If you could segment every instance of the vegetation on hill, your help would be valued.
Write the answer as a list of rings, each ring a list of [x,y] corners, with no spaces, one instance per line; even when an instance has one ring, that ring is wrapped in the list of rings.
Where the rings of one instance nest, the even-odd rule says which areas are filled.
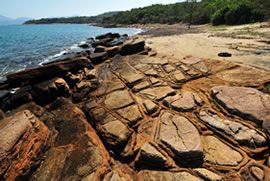
[[[218,25],[225,24],[232,25],[256,22],[270,19],[270,1],[266,0],[203,0],[199,1],[193,0],[186,0],[188,1],[166,5],[162,5],[158,4],[141,8],[137,8],[127,11],[106,13],[98,16],[88,17],[55,18],[26,21],[26,24],[62,23],[88,23],[111,24],[135,24],[158,23],[163,23],[170,24],[182,22],[186,22],[192,24],[198,24],[211,23],[214,25]]]
[[[97,23],[102,23],[104,18],[106,18],[114,15],[118,13],[119,12],[108,12],[95,16],[86,16],[70,17],[52,18],[44,18],[36,20],[30,20],[25,22],[25,24],[51,24],[58,23],[62,24],[71,23],[80,24]]]
[[[154,5],[142,8],[138,8],[118,13],[110,17],[104,18],[103,23],[128,24],[143,23],[169,23],[188,22],[194,24],[199,24],[208,23],[212,22],[214,25],[227,24],[231,25],[238,24],[248,23],[266,20],[270,17],[269,13],[270,11],[270,1],[262,0],[208,0],[196,1],[192,0],[174,4],[166,5]]]

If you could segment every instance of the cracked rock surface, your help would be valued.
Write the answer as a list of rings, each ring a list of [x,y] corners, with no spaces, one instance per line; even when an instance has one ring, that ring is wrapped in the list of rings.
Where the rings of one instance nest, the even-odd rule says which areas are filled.
[[[61,61],[45,67],[10,75],[10,85],[1,88],[0,131],[0,180],[81,180],[85,181],[96,180],[124,181],[139,180],[164,180],[169,181],[188,180],[192,181],[207,180],[215,181],[222,180],[236,181],[247,180],[270,180],[269,134],[270,130],[270,95],[262,90],[265,83],[260,80],[253,80],[250,72],[250,81],[240,81],[241,75],[237,82],[232,79],[219,77],[225,72],[232,71],[247,73],[246,69],[224,62],[189,56],[176,59],[172,57],[159,55],[148,56],[144,45],[144,41],[131,39],[124,43],[128,37],[115,34],[107,34],[96,38],[92,47],[97,47],[94,54],[83,52],[77,62],[73,59]],[[46,78],[48,67],[57,67],[65,65],[55,76]],[[270,78],[270,74],[266,72],[261,72],[260,76]],[[13,90],[14,86],[25,80],[17,89]],[[18,75],[23,75],[17,80]],[[75,62],[76,67],[71,65]],[[40,80],[36,79],[37,74]]]

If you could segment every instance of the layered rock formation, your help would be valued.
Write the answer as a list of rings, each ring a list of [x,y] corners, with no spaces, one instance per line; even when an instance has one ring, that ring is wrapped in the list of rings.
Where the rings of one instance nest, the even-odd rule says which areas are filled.
[[[269,106],[270,98],[268,94],[254,88],[249,88],[243,83],[236,86],[228,86],[231,82],[217,78],[218,71],[211,64],[216,62],[194,57],[188,57],[176,59],[165,57],[150,53],[150,48],[146,48],[144,41],[114,34],[107,34],[93,38],[81,48],[96,47],[94,52],[85,51],[72,58],[58,61],[44,66],[9,75],[6,84],[1,85],[0,98],[1,102],[0,119],[0,180],[7,180],[112,180],[214,180],[270,180],[269,145]],[[222,62],[217,62],[224,70],[232,68]]]

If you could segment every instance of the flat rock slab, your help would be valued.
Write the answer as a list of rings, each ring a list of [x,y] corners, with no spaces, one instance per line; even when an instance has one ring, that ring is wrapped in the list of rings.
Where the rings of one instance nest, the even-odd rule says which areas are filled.
[[[127,120],[129,125],[133,125],[137,123],[137,121],[141,120],[143,118],[137,105],[133,105],[126,107],[117,111],[121,116]]]
[[[56,130],[57,134],[54,137],[53,143],[40,166],[34,173],[31,180],[80,180],[90,175],[92,175],[93,180],[97,180],[106,171],[109,166],[108,161],[110,158],[108,153],[96,132],[88,122],[83,112],[77,107],[65,100],[62,99],[57,101],[49,108],[54,116],[50,125],[51,129]]]
[[[26,176],[34,165],[34,162],[41,159],[39,154],[42,154],[42,148],[47,147],[47,140],[49,136],[49,132],[48,128],[29,111],[25,110],[14,115],[6,118],[0,121],[0,178],[3,178],[5,180],[15,180],[21,177]]]
[[[147,89],[140,91],[140,93],[150,98],[151,99],[159,101],[170,95],[171,95],[175,94],[175,90],[168,86],[159,86],[161,87],[156,87]]]
[[[178,94],[174,96],[165,98],[163,102],[166,106],[170,107],[177,111],[190,111],[198,106],[202,104],[202,101],[198,95],[194,93],[190,92],[184,92],[180,95]]]
[[[252,148],[256,148],[262,146],[263,146],[267,143],[267,139],[266,135],[255,130],[243,125],[243,124],[236,122],[224,119],[222,119],[218,116],[204,111],[199,112],[199,118],[204,122],[216,129],[227,134],[229,136],[233,138],[238,142],[241,144],[248,146]]]
[[[187,172],[176,172],[162,171],[158,171],[142,170],[144,171],[140,171],[137,175],[137,179],[135,180],[146,181],[183,181],[202,181],[202,179],[191,174]]]
[[[165,145],[174,152],[175,156],[174,156],[177,161],[183,164],[200,165],[203,159],[203,153],[201,145],[201,141],[199,133],[195,126],[191,123],[184,117],[177,115],[171,113],[166,111],[162,115],[160,119],[161,121],[160,131],[159,138],[161,143]]]
[[[145,100],[143,103],[144,109],[145,107],[145,112],[150,115],[151,114],[152,114],[157,111],[158,107],[157,105],[150,100]]]
[[[202,143],[205,154],[205,161],[206,161],[210,163],[219,165],[224,166],[236,166],[241,162],[243,158],[241,154],[232,148],[225,144],[215,137],[211,136],[204,136],[206,137],[202,137]]]
[[[160,153],[156,148],[147,142],[145,142],[141,148],[140,151],[139,155],[137,159],[137,163],[138,162],[144,165],[149,165],[153,167],[163,168],[165,163],[167,159],[167,158]]]
[[[249,119],[249,120],[253,121],[255,120],[261,122],[259,123],[266,122],[270,122],[270,95],[265,94],[253,88],[239,87],[219,86],[211,89],[211,93],[214,99],[222,106],[231,113],[239,116],[245,119]]]
[[[198,169],[194,169],[198,174],[199,176],[207,180],[212,181],[222,181],[223,179],[223,178],[215,173],[203,168],[196,168]]]
[[[189,65],[203,73],[207,73],[209,71],[208,69],[201,58],[195,57],[186,57],[180,61],[184,63],[187,65]]]
[[[104,102],[107,107],[111,109],[117,109],[125,107],[134,103],[133,99],[132,98],[127,90],[122,90],[124,91],[116,91],[111,93],[107,95]]]
[[[112,121],[107,123],[102,126],[102,133],[104,136],[102,137],[106,140],[104,141],[114,147],[118,147],[122,145],[127,142],[128,139],[131,134],[131,132],[126,125],[121,122],[122,121],[117,120],[116,121]]]
[[[139,72],[135,72],[134,70],[130,70],[126,71],[120,74],[120,76],[126,80],[129,84],[133,84],[143,79],[144,77],[144,75],[143,74]]]

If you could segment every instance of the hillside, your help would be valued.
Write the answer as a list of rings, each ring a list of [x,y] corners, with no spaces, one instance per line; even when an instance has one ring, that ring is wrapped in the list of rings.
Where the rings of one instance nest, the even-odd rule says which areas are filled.
[[[106,13],[96,16],[86,17],[52,18],[27,21],[26,24],[39,24],[62,23],[96,23],[105,25],[126,24],[128,25],[133,24],[140,24],[155,23],[170,24],[182,22],[193,24],[200,24],[211,23],[214,25],[226,24],[231,25],[242,24],[268,20],[270,17],[269,11],[270,5],[270,1],[260,0],[203,0],[198,2],[195,0],[190,0],[184,2],[165,5],[157,4],[141,8],[137,8],[127,11]]]
[[[108,18],[118,13],[119,12],[109,12],[94,16],[87,16],[69,17],[51,18],[44,18],[36,20],[30,20],[25,22],[25,24],[45,24],[62,23],[69,23],[80,24],[97,23],[102,23],[102,22],[104,18]]]
[[[262,21],[269,19],[269,15],[270,1],[258,0],[203,0],[199,2],[195,0],[191,0],[180,3],[165,5],[154,5],[142,8],[138,8],[127,11],[121,12],[113,16],[104,19],[103,23],[120,24],[136,24],[159,23],[164,23],[171,24],[181,22],[187,22],[191,24],[196,24],[213,23],[214,25],[225,24],[231,25],[248,23]]]

